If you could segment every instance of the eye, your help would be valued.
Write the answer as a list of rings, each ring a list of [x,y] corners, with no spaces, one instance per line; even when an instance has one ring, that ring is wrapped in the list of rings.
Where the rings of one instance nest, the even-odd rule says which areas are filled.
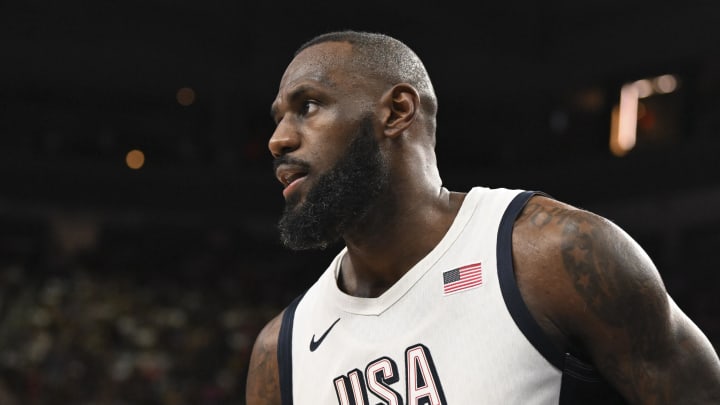
[[[300,110],[300,115],[305,116],[311,114],[315,111],[317,110],[318,106],[317,102],[313,100],[305,100],[302,104],[302,106]]]

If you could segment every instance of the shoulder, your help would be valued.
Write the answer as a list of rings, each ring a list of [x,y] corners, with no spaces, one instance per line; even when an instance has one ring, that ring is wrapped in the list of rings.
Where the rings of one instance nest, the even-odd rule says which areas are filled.
[[[625,270],[622,265],[627,260],[635,260],[634,264],[646,266],[639,270],[648,270],[655,279],[657,275],[652,262],[635,240],[617,225],[605,217],[538,194],[529,200],[515,222],[513,232],[513,246],[516,259],[536,265],[552,266],[549,270],[560,271],[573,279],[583,276],[594,277],[598,271],[607,276],[624,274]],[[587,283],[574,284],[574,288],[582,290]],[[639,271],[631,275],[642,276],[643,272]],[[613,262],[612,259],[624,259],[620,262]]]
[[[628,304],[635,304],[641,318],[648,312],[669,316],[665,288],[652,261],[632,237],[611,221],[599,215],[544,196],[536,196],[530,199],[515,223],[513,233],[513,257],[516,275],[521,292],[529,307],[540,323],[550,322],[561,336],[561,345],[572,346],[573,342],[586,342],[603,326],[617,327],[629,321]]]
[[[720,363],[709,341],[696,326],[672,301],[652,260],[632,237],[611,221],[598,215],[543,196],[535,196],[529,200],[514,224],[512,249],[514,270],[520,292],[532,315],[559,349],[580,355],[588,360],[627,398],[634,402],[680,403],[708,403],[702,400],[720,397]]]
[[[246,391],[246,400],[248,405],[278,405],[281,403],[280,392],[279,373],[277,357],[277,352],[278,340],[284,312],[284,310],[267,323],[258,335],[256,339],[252,350],[248,372]]]

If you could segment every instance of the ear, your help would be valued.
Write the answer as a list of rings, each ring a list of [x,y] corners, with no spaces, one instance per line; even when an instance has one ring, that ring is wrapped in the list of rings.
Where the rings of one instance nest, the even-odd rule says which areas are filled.
[[[420,98],[417,90],[409,84],[402,83],[394,86],[383,95],[381,105],[385,108],[384,121],[384,132],[387,137],[397,137],[407,129],[414,121],[420,108]]]

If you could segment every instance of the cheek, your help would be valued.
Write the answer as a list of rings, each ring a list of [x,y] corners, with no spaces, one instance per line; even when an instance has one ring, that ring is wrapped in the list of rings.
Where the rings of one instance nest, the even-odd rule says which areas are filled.
[[[332,130],[327,128],[321,135],[314,136],[306,138],[306,150],[309,152],[308,159],[311,163],[313,169],[322,172],[329,170],[346,154],[350,140],[350,134]]]
[[[319,173],[324,173],[330,170],[334,167],[341,157],[341,154],[338,153],[338,147],[332,147],[328,144],[324,144],[315,149],[311,158],[313,170]]]

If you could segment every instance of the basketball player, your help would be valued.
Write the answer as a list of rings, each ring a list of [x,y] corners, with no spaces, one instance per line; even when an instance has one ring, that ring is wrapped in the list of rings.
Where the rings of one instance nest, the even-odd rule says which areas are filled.
[[[479,186],[462,193],[444,189],[436,163],[435,144],[437,101],[429,76],[417,55],[400,41],[382,34],[344,31],[321,35],[301,46],[285,72],[271,110],[277,126],[269,142],[278,180],[284,185],[285,211],[278,225],[283,243],[292,250],[323,248],[341,240],[344,246],[317,281],[262,330],[254,345],[247,383],[247,405],[502,404],[720,404],[720,361],[706,335],[672,302],[651,259],[625,232],[606,219],[536,192]]]

